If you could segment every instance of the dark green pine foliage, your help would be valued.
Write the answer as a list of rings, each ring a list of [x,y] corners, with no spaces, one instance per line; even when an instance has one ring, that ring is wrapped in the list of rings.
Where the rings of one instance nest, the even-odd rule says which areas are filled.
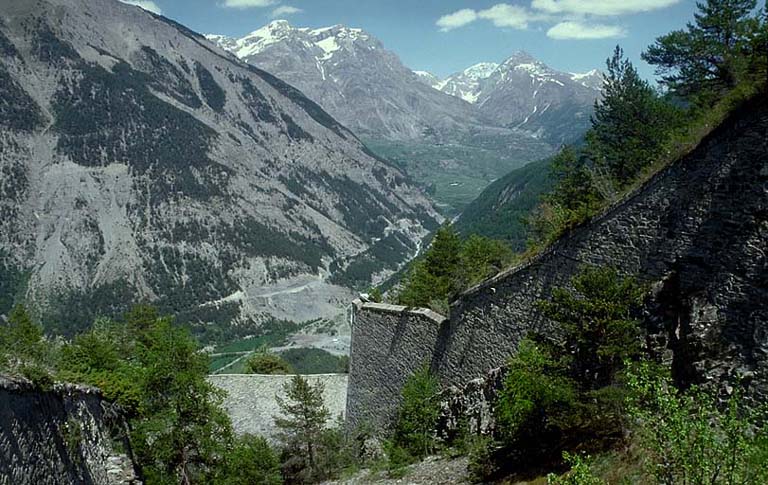
[[[399,408],[392,438],[394,446],[407,452],[410,457],[422,459],[435,451],[437,442],[435,434],[435,430],[440,412],[438,397],[440,389],[438,381],[426,365],[409,376],[401,392],[402,402]]]
[[[447,224],[438,229],[432,244],[423,259],[419,260],[414,264],[398,297],[399,304],[410,306],[427,306],[434,299],[447,298],[455,293],[458,288],[455,278],[460,262],[461,239],[451,225]]]
[[[458,293],[510,266],[515,259],[514,253],[506,242],[474,235],[463,241],[451,224],[446,224],[437,231],[431,245],[422,258],[416,260],[411,267],[397,296],[397,304],[415,307],[431,307],[436,311],[445,314],[449,311],[448,304]]]
[[[284,385],[284,393],[286,398],[275,396],[282,415],[274,417],[275,423],[279,431],[278,438],[282,445],[287,458],[284,462],[284,474],[297,477],[299,483],[322,479],[322,471],[319,465],[319,454],[323,454],[321,443],[326,424],[330,417],[330,412],[325,406],[323,397],[325,390],[324,384],[320,380],[313,386],[302,376],[296,375],[292,380]]]
[[[607,71],[604,84],[602,99],[595,102],[595,112],[592,118],[592,128],[587,135],[587,151],[594,163],[593,171],[595,176],[598,190],[610,191],[610,187],[600,187],[600,177],[608,176],[620,186],[626,185],[651,161],[658,157],[668,136],[669,126],[674,118],[674,112],[656,93],[646,80],[641,79],[637,71],[630,61],[624,58],[623,50],[617,45],[613,56],[607,60]]]
[[[571,280],[572,289],[560,287],[554,289],[551,300],[539,303],[543,314],[558,324],[565,334],[564,347],[566,358],[571,375],[583,389],[594,390],[611,384],[627,359],[638,355],[640,348],[640,333],[637,319],[637,311],[641,304],[644,291],[634,278],[622,277],[615,269],[587,267]]]
[[[550,300],[539,302],[540,309],[560,331],[532,335],[520,342],[516,353],[509,361],[503,386],[494,409],[497,422],[498,451],[489,458],[496,463],[488,468],[497,467],[508,472],[537,464],[551,464],[560,461],[563,451],[599,452],[613,446],[622,439],[627,426],[624,415],[627,392],[622,383],[625,362],[640,358],[641,342],[637,315],[643,290],[634,278],[621,276],[612,268],[584,268],[572,279],[569,286],[555,289]]]
[[[701,105],[715,99],[742,81],[749,68],[749,59],[754,54],[755,40],[761,24],[752,14],[756,6],[756,0],[708,0],[698,3],[694,22],[687,25],[686,29],[674,31],[658,38],[643,54],[643,60],[656,66],[664,84],[676,94],[689,99],[696,98]]]

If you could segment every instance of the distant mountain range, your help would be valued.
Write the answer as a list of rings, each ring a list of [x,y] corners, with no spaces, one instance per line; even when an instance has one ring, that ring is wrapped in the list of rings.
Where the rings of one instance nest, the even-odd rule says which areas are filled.
[[[0,5],[0,267],[0,320],[14,299],[33,301],[45,320],[65,333],[89,323],[95,314],[116,314],[132,301],[148,300],[214,334],[232,321],[244,324],[275,317],[299,321],[334,316],[351,292],[342,286],[370,284],[371,279],[395,269],[415,253],[422,238],[442,220],[428,199],[401,170],[373,155],[352,133],[297,89],[213,46],[205,38],[168,19],[113,0],[4,0]]]
[[[503,126],[527,130],[542,138],[558,143],[568,143],[579,137],[588,127],[594,101],[599,97],[603,83],[603,74],[596,69],[583,74],[565,73],[553,69],[524,52],[517,52],[501,64],[482,62],[442,80],[427,72],[417,72],[421,80],[435,89],[460,98],[476,106],[481,113]]]
[[[375,37],[362,30],[339,25],[317,29],[297,27],[279,19],[241,38],[207,35],[210,41],[249,63],[274,74],[295,86],[359,136],[378,154],[398,164],[431,191],[436,200],[450,212],[467,204],[491,181],[528,162],[550,156],[560,144],[577,139],[587,128],[594,101],[599,96],[600,74],[596,71],[581,76],[555,71],[525,53],[517,53],[501,64],[481,63],[442,81],[430,73],[410,70]]]
[[[339,25],[317,29],[294,27],[284,20],[277,20],[239,39],[213,34],[206,37],[238,57],[277,75],[298,87],[358,134],[397,139],[440,139],[439,135],[462,131],[503,127],[557,142],[573,139],[572,128],[563,133],[562,120],[570,117],[577,127],[586,126],[592,106],[602,87],[602,74],[596,70],[581,75],[556,71],[524,52],[518,52],[502,63],[480,63],[442,80],[427,72],[410,70],[376,38],[362,30]],[[440,96],[419,86],[425,85],[450,96]],[[457,103],[456,97],[467,103]]]

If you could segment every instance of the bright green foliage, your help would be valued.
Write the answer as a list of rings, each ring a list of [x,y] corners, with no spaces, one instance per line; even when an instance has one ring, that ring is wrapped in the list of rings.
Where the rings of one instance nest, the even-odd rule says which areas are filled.
[[[226,453],[225,462],[215,480],[215,484],[226,485],[280,485],[282,481],[279,457],[264,438],[259,436],[245,435],[235,439],[232,449]]]
[[[124,324],[102,319],[95,322],[90,331],[76,336],[72,343],[62,348],[58,379],[73,382],[83,382],[99,387],[108,399],[118,403],[129,413],[137,414],[143,401],[140,372],[135,354],[135,342],[136,334]]]
[[[41,327],[34,323],[25,308],[21,305],[16,305],[9,315],[7,325],[0,324],[0,368],[4,368],[11,373],[19,374],[29,379],[34,383],[44,388],[50,387],[53,383],[50,373],[57,358],[54,346],[44,339]]]
[[[383,295],[381,289],[377,287],[371,289],[368,293],[369,293],[370,300],[375,303],[382,303],[383,301]]]
[[[593,185],[593,177],[589,159],[572,147],[565,147],[551,160],[550,167],[551,174],[556,183],[555,189],[545,197],[546,201],[565,208],[573,212],[579,212],[583,208],[590,209],[600,203],[601,197]]]
[[[262,348],[251,356],[247,361],[245,365],[246,372],[254,374],[272,374],[276,375],[293,374],[294,371],[291,365],[278,355],[270,352],[266,348]]]
[[[275,396],[282,415],[274,417],[278,431],[278,437],[288,458],[284,462],[284,473],[301,481],[310,481],[324,479],[318,456],[323,451],[318,449],[326,424],[330,417],[330,413],[324,403],[324,385],[320,380],[313,386],[303,376],[295,375],[292,380],[284,385],[285,397]]]
[[[613,56],[607,60],[607,71],[603,88],[603,97],[595,102],[595,112],[592,119],[592,128],[587,135],[587,152],[594,164],[593,184],[598,191],[602,191],[605,198],[612,196],[612,182],[622,187],[631,181],[648,165],[660,155],[675,119],[674,109],[660,98],[647,82],[640,77],[631,62],[624,58],[623,50],[617,45]]]
[[[514,261],[514,254],[506,243],[474,235],[463,242],[455,230],[449,223],[438,229],[432,244],[423,257],[415,262],[405,280],[396,301],[402,305],[417,307],[438,306],[441,312],[446,312],[449,301],[461,291],[497,273]]]
[[[755,429],[755,423],[765,423],[768,417],[765,406],[757,411],[745,409],[737,391],[722,408],[715,395],[695,387],[684,392],[677,390],[669,377],[646,362],[634,367],[628,377],[628,385],[632,393],[631,413],[639,426],[638,434],[642,444],[651,459],[651,472],[659,483],[676,483],[697,485],[744,484],[768,484],[768,429]]]
[[[221,393],[206,381],[208,360],[188,331],[175,325],[170,318],[157,317],[157,311],[143,306],[129,313],[124,324],[98,320],[90,331],[75,338],[73,342],[63,348],[59,374],[60,379],[100,386],[106,397],[122,404],[130,419],[130,436],[135,456],[149,483],[205,483],[218,468],[232,438],[230,423],[221,408]]]
[[[515,257],[513,252],[507,243],[471,234],[462,244],[459,254],[460,258],[458,274],[459,288],[466,288],[498,273],[511,264]]]
[[[662,75],[663,83],[679,96],[696,99],[702,104],[718,98],[748,76],[750,69],[750,59],[766,53],[753,51],[761,46],[754,39],[759,36],[759,21],[751,15],[756,5],[756,0],[707,0],[697,3],[698,11],[695,15],[695,22],[687,25],[686,29],[675,31],[660,37],[643,54],[643,59],[650,64],[657,66],[657,73]]]
[[[637,320],[634,318],[641,303],[644,291],[634,278],[622,277],[612,268],[586,267],[570,281],[573,289],[554,288],[551,301],[540,302],[540,307],[545,316],[559,324],[565,333],[564,349],[565,361],[569,367],[571,376],[577,381],[582,389],[597,390],[614,382],[618,371],[622,368],[625,360],[637,356],[640,350],[640,334]]]
[[[208,364],[208,357],[199,351],[198,346],[187,330],[175,327],[169,319],[161,318],[152,326],[146,337],[148,344],[138,344],[138,357],[141,363],[141,370],[143,399],[140,418],[133,421],[132,439],[136,453],[142,463],[147,476],[159,481],[179,480],[202,481],[207,472],[218,464],[231,433],[230,423],[220,406],[223,394],[206,380]]]
[[[586,461],[581,456],[564,452],[563,457],[565,462],[571,465],[571,470],[567,473],[561,476],[553,474],[548,475],[547,480],[547,485],[605,485],[604,481],[593,474],[588,463],[588,457]]]
[[[499,396],[495,411],[501,438],[506,445],[512,447],[522,447],[528,456],[537,458],[551,452],[549,448],[560,440],[563,430],[571,426],[570,418],[574,413],[577,397],[576,384],[567,376],[566,369],[552,354],[552,350],[529,339],[525,339],[519,343],[517,354],[508,362],[509,369]]]
[[[411,457],[422,458],[435,451],[436,445],[435,429],[439,415],[440,408],[437,398],[440,389],[438,381],[430,372],[428,367],[424,366],[409,377],[402,389],[402,401],[399,408],[392,438],[392,442],[396,447],[406,451]]]

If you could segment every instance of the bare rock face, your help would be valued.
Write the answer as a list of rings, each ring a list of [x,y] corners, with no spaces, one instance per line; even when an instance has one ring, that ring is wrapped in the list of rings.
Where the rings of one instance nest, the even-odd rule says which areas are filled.
[[[323,316],[349,291],[327,283],[334,273],[342,271],[351,259],[385,240],[397,255],[384,262],[371,257],[374,271],[392,271],[416,249],[417,241],[440,220],[430,203],[402,172],[372,155],[355,135],[292,86],[218,49],[201,36],[165,18],[112,0],[10,0],[0,3],[0,277],[1,292],[39,302],[51,321],[69,320],[63,333],[86,323],[93,313],[115,313],[123,302],[147,299],[184,318],[206,324],[256,320],[278,308],[287,316],[298,300],[303,312]],[[300,299],[306,285],[325,298]],[[0,300],[0,314],[8,311],[9,300]]]

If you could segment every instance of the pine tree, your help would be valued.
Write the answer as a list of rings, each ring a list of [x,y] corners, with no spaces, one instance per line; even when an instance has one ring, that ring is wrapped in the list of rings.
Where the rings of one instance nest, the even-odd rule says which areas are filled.
[[[643,168],[651,163],[658,157],[669,134],[672,111],[659,97],[646,81],[642,79],[630,61],[624,58],[623,50],[617,45],[613,56],[607,60],[607,70],[602,99],[595,102],[595,112],[592,118],[592,128],[587,135],[587,152],[594,162],[593,177],[599,177],[599,168],[604,167],[608,175],[621,187],[632,181]]]
[[[287,399],[276,395],[276,399],[283,416],[274,416],[276,426],[279,430],[278,437],[288,454],[300,463],[292,464],[297,469],[296,473],[305,478],[312,478],[317,472],[317,446],[320,442],[327,422],[330,417],[330,413],[324,403],[324,384],[319,381],[313,386],[303,376],[295,375],[292,380],[284,385],[284,392]]]
[[[751,15],[756,6],[756,0],[708,0],[697,3],[698,11],[695,15],[695,22],[687,24],[687,30],[678,30],[657,38],[655,44],[649,47],[642,57],[648,63],[657,66],[657,73],[663,76],[663,81],[675,94],[691,99],[696,97],[699,103],[704,103],[734,87],[744,76],[759,25],[759,20]]]
[[[457,275],[461,260],[460,253],[462,244],[457,232],[450,224],[445,224],[437,231],[432,244],[426,253],[423,259],[414,263],[407,277],[402,290],[398,296],[398,303],[409,306],[427,306],[434,300],[448,300],[460,290]]]

